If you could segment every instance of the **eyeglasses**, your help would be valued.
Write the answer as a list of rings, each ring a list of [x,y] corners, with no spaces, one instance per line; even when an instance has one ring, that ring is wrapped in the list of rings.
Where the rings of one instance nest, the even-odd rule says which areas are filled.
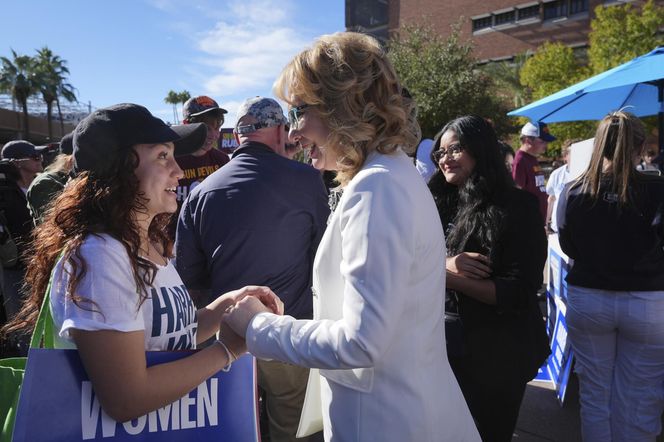
[[[451,145],[446,148],[442,148],[438,150],[433,153],[433,157],[435,160],[437,162],[441,160],[443,156],[447,155],[452,158],[455,159],[459,158],[461,154],[465,149],[462,145],[457,143]]]
[[[290,108],[288,111],[288,118],[290,125],[294,129],[298,129],[299,121],[302,117],[304,113],[303,111],[311,106],[308,104],[302,104],[302,105]]]

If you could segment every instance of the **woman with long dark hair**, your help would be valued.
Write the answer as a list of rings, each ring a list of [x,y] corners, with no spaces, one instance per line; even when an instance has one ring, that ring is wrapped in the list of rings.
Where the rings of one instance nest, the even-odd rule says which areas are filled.
[[[204,308],[197,311],[170,259],[172,246],[164,231],[170,216],[177,208],[175,189],[183,173],[173,156],[194,151],[204,143],[206,130],[201,124],[169,127],[143,107],[132,104],[121,104],[93,112],[77,126],[74,136],[74,160],[77,177],[70,181],[36,230],[26,277],[29,295],[20,313],[2,332],[29,330],[34,325],[50,279],[50,306],[56,332],[56,347],[76,347],[104,411],[118,422],[134,419],[180,398],[216,372],[232,363],[244,349],[244,342],[222,325],[222,340],[178,361],[146,367],[145,350],[177,350],[192,349],[219,331],[223,312],[234,302],[250,294],[258,297],[276,311],[280,309],[278,298],[265,287],[249,287],[225,294]]]
[[[575,369],[579,378],[583,441],[654,441],[661,430],[661,419],[664,403],[664,178],[636,171],[646,138],[643,126],[636,116],[619,110],[608,115],[600,122],[594,140],[594,148],[588,168],[579,179],[569,184],[562,193],[558,211],[558,224],[562,249],[574,261],[567,277],[568,286],[567,323],[570,342],[576,358]]]
[[[543,319],[537,301],[536,292],[542,286],[543,267],[546,256],[546,240],[537,203],[533,196],[515,187],[504,164],[495,132],[488,122],[477,116],[464,116],[447,123],[435,138],[432,158],[438,169],[429,183],[446,234],[447,260],[446,322],[448,354],[450,362],[484,441],[510,441],[516,422],[526,383],[532,379],[549,353]]]

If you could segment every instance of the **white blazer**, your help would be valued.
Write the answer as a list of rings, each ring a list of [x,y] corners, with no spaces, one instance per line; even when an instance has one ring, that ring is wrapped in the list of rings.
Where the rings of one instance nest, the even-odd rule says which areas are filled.
[[[314,320],[297,320],[292,317],[261,313],[252,320],[247,331],[248,350],[258,358],[275,359],[320,370],[312,370],[300,428],[315,429],[316,416],[321,416],[326,441],[474,441],[480,438],[447,359],[444,330],[445,247],[443,232],[431,194],[410,159],[401,150],[391,155],[371,153],[361,171],[347,185],[319,246],[314,263]]]

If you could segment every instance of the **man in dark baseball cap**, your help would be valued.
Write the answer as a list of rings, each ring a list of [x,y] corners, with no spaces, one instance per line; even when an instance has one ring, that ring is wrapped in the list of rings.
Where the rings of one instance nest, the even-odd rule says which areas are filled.
[[[25,192],[32,181],[38,173],[42,172],[43,168],[43,148],[38,147],[27,141],[23,140],[17,140],[6,143],[3,147],[1,153],[2,161],[11,162],[16,171],[20,174],[20,179],[17,179],[17,183],[21,189]]]
[[[20,309],[23,297],[21,289],[24,279],[27,260],[27,244],[29,243],[34,225],[27,204],[26,193],[28,188],[42,168],[42,150],[26,140],[17,140],[6,143],[2,148],[0,166],[0,176],[2,183],[0,195],[3,233],[3,242],[8,241],[8,246],[13,246],[15,255],[11,262],[11,267],[2,269],[0,282],[3,286],[0,290],[0,300],[3,304],[7,319],[12,319]]]
[[[227,111],[219,106],[217,102],[208,96],[197,96],[186,101],[183,107],[183,124],[204,123],[209,128],[205,145],[199,151],[194,153],[194,156],[203,156],[209,151],[214,148],[218,148],[219,130],[224,123]],[[226,155],[221,161],[225,164],[229,160]],[[214,159],[220,162],[220,157]]]
[[[3,146],[1,155],[2,159],[13,160],[23,160],[38,157],[42,155],[44,148],[35,146],[34,144],[24,140],[15,140],[7,143]]]
[[[180,206],[191,190],[198,185],[209,175],[229,162],[229,156],[217,148],[220,136],[219,131],[224,122],[224,115],[228,112],[219,106],[217,102],[208,96],[199,96],[188,99],[183,106],[183,121],[185,125],[199,123],[207,125],[207,137],[205,143],[196,151],[188,155],[181,156],[176,159],[185,176],[179,181],[176,193],[177,199]],[[176,224],[174,219],[168,230],[174,240]]]
[[[97,110],[81,121],[74,131],[73,142],[74,168],[76,173],[87,171],[99,175],[104,175],[110,173],[118,161],[122,160],[126,151],[136,144],[173,142],[175,147],[175,155],[184,155],[194,152],[200,148],[206,137],[206,129],[204,124],[197,124],[174,126],[169,127],[161,120],[155,117],[144,107],[136,104],[124,103]]]
[[[183,107],[184,124],[195,122],[191,119],[205,115],[212,115],[219,116],[223,119],[227,111],[219,106],[217,102],[208,96],[197,96],[186,101]]]

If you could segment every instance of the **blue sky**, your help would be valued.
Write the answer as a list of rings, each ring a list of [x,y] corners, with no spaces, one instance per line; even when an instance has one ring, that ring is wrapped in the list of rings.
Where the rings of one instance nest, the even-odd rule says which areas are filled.
[[[10,57],[10,48],[21,54],[34,55],[36,49],[46,46],[67,61],[71,73],[70,81],[78,90],[78,99],[97,108],[121,102],[132,102],[144,105],[160,118],[173,121],[172,106],[162,101],[169,90],[187,90],[193,95],[209,95],[230,111],[225,126],[230,127],[235,123],[235,110],[244,99],[257,95],[272,95],[271,87],[275,78],[292,56],[308,46],[320,35],[344,30],[344,1],[340,0],[110,0],[23,0],[3,2],[0,30],[0,55]]]

